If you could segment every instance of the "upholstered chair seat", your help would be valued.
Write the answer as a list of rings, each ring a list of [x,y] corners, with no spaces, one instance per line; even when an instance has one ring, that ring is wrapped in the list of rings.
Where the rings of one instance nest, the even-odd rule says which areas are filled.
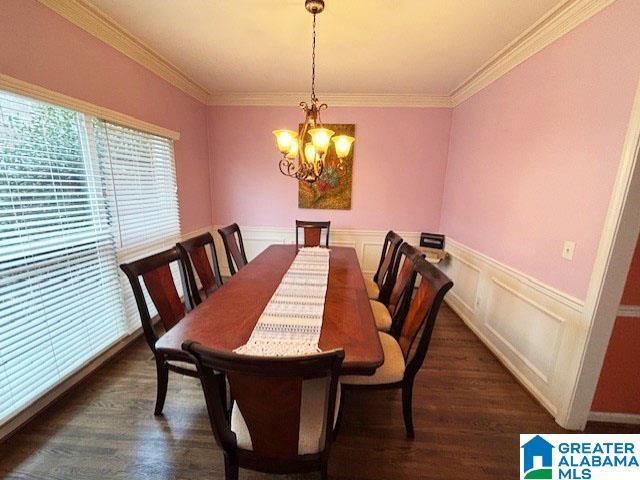
[[[369,299],[376,300],[378,299],[380,293],[380,289],[376,282],[371,279],[365,277],[364,279],[367,292],[368,296]]]
[[[340,383],[346,385],[376,385],[391,384],[403,381],[405,369],[405,359],[401,348],[397,341],[389,334],[382,332],[378,332],[384,355],[384,362],[376,371],[374,375],[368,376],[344,376],[340,378]]]
[[[344,376],[340,378],[343,389],[343,401],[347,391],[351,389],[390,389],[397,388],[402,390],[403,417],[408,438],[415,438],[412,411],[412,395],[415,376],[421,368],[428,350],[438,312],[447,291],[454,285],[445,274],[421,257],[420,252],[405,244],[401,247],[400,252],[405,259],[398,278],[410,279],[405,284],[406,294],[399,296],[405,298],[396,306],[391,333],[378,332],[379,337],[384,356],[383,363],[372,376]],[[398,309],[408,302],[408,312],[398,318]],[[413,289],[414,281],[417,276],[421,279],[415,295],[410,295]]]
[[[391,314],[385,305],[375,300],[370,300],[370,304],[372,309],[375,322],[377,330],[383,332],[390,332],[392,325],[392,318]]]
[[[325,427],[324,423],[325,413],[325,404],[327,392],[327,379],[317,379],[305,380],[302,385],[300,412],[300,422],[298,446],[298,454],[303,455],[319,453],[324,447],[324,437]],[[237,403],[234,403],[231,418],[231,429],[236,435],[238,447],[247,450],[253,450],[250,433]],[[338,385],[333,418],[334,427],[338,417],[341,393],[341,389]]]

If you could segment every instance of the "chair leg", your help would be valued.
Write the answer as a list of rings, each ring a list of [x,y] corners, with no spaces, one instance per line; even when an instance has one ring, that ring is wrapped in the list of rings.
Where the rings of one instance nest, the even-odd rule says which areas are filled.
[[[154,415],[158,416],[162,414],[167,392],[168,381],[168,377],[169,371],[163,359],[156,359],[157,375],[157,394]]]
[[[326,460],[322,462],[320,470],[321,478],[321,480],[327,480],[328,478],[328,461]]]
[[[402,388],[402,394],[403,414],[407,437],[407,438],[414,439],[415,437],[412,414],[412,396],[413,382],[404,382]]]
[[[238,480],[239,476],[239,467],[238,462],[226,455],[224,456],[225,464],[225,480]]]
[[[341,426],[343,416],[345,399],[346,393],[346,389],[342,387],[340,401],[338,407],[338,415],[334,426],[333,435],[333,440],[337,439]]]

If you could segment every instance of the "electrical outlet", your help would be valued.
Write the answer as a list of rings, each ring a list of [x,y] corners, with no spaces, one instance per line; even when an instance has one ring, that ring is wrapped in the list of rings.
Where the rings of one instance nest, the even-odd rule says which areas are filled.
[[[563,249],[562,253],[562,257],[567,260],[571,261],[573,257],[575,248],[575,244],[576,245],[574,241],[564,241]]]

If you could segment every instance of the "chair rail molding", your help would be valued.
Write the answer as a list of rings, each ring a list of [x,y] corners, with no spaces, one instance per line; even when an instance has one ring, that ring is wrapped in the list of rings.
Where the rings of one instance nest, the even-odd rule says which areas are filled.
[[[579,300],[472,249],[453,239],[447,238],[448,260],[439,266],[454,282],[454,287],[445,300],[466,324],[516,378],[552,415],[557,416],[561,403],[563,387],[567,380],[567,374],[562,366],[567,356],[576,351],[573,341],[575,331],[584,329],[581,319],[584,303]]]
[[[331,227],[329,245],[351,247],[355,249],[364,275],[372,278],[377,268],[385,236],[388,231],[340,229]],[[248,260],[250,261],[270,245],[275,244],[295,244],[295,227],[270,227],[244,226],[240,226]],[[229,276],[229,271],[222,241],[216,230],[222,225],[214,225],[212,229],[218,255],[222,275]],[[395,231],[408,242],[415,245],[419,244],[420,232],[405,232]]]
[[[582,315],[585,303],[577,299],[472,249],[448,237],[445,250],[449,253],[448,260],[437,265],[454,281],[454,287],[444,299],[466,324],[518,380],[555,417],[560,409],[564,386],[569,380],[563,365],[567,358],[576,354],[577,332],[586,330]],[[377,267],[386,231],[331,228],[330,245],[355,247],[365,277],[372,277]],[[272,227],[240,226],[249,261],[271,244],[295,244],[295,227]],[[228,276],[229,272],[220,236],[214,233],[222,274]],[[419,245],[419,232],[397,231],[408,243]]]
[[[627,424],[640,425],[640,414],[635,414],[612,412],[603,412],[593,411],[588,415],[588,420],[594,422],[616,423]]]
[[[617,317],[636,318],[640,318],[640,305],[622,305],[618,308]]]

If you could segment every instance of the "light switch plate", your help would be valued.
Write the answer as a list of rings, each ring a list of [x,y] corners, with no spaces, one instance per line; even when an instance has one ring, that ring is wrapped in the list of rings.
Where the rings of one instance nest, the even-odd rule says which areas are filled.
[[[563,249],[562,253],[562,257],[567,260],[571,261],[573,257],[575,248],[575,244],[576,245],[574,241],[564,241]]]

